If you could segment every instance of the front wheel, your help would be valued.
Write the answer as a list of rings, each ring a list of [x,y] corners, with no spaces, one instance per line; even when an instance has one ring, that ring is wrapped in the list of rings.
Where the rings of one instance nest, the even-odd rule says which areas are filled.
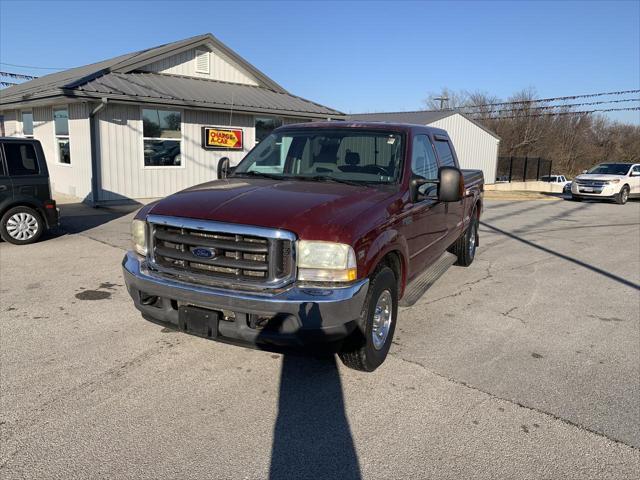
[[[622,187],[621,191],[617,194],[615,199],[617,204],[622,205],[626,204],[628,200],[629,196],[629,187],[625,185],[625,186]]]
[[[44,231],[44,224],[42,218],[38,212],[30,207],[23,206],[19,206],[10,209],[3,215],[0,221],[0,235],[2,239],[10,243],[18,245],[23,245],[32,243],[38,240]]]
[[[465,231],[448,250],[458,257],[457,258],[455,265],[467,267],[471,265],[475,257],[476,249],[479,244],[478,237],[478,220],[475,211],[474,211],[471,217],[469,225]]]
[[[347,367],[361,371],[372,372],[382,364],[386,358],[391,345],[395,329],[397,315],[398,297],[397,280],[394,273],[389,267],[384,266],[377,270],[372,277],[360,320],[360,327],[346,340],[339,353],[339,357]]]

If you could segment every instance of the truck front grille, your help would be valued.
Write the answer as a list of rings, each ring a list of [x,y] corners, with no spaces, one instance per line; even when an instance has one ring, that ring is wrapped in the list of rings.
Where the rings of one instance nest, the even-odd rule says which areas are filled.
[[[150,227],[149,261],[160,272],[184,277],[191,282],[233,287],[240,285],[277,288],[293,280],[295,273],[295,265],[293,255],[293,244],[295,237],[291,233],[280,230],[171,217],[150,216],[148,220]]]

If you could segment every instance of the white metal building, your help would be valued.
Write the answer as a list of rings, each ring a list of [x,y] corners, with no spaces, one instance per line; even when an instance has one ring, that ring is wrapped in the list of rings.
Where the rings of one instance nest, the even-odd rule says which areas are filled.
[[[495,183],[496,175],[499,143],[501,138],[464,114],[450,110],[440,111],[385,112],[349,115],[347,118],[351,120],[407,123],[425,125],[444,129],[448,132],[453,142],[460,164],[461,168],[482,169],[487,184]]]
[[[41,141],[47,158],[53,190],[94,203],[161,197],[181,189],[216,178],[219,158],[229,157],[234,165],[262,138],[279,125],[319,119],[343,119],[343,113],[291,94],[210,34],[199,36],[45,76],[0,91],[0,113],[4,135],[32,137]]]

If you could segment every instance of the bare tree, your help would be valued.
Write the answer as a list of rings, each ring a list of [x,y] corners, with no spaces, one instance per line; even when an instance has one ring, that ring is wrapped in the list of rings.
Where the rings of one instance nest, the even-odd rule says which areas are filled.
[[[612,122],[604,116],[595,114],[573,113],[570,107],[540,101],[534,88],[530,88],[517,92],[505,100],[484,92],[455,91],[444,87],[438,92],[431,93],[425,102],[427,109],[440,109],[440,97],[448,98],[448,107],[466,114],[501,137],[499,154],[503,156],[541,157],[552,161],[554,173],[573,175],[599,162],[610,161],[640,162],[640,126],[629,125]],[[494,105],[502,102],[513,102],[503,105]]]
[[[424,101],[427,110],[455,109],[464,105],[466,98],[464,92],[456,92],[444,86],[439,92],[431,92]]]

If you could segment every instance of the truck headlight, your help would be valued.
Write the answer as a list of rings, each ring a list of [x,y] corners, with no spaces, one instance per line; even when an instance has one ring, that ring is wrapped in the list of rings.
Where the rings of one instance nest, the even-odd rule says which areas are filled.
[[[607,184],[616,184],[620,182],[620,179],[612,179],[607,182]]]
[[[357,279],[357,269],[355,253],[351,246],[344,244],[321,241],[310,241],[300,240],[297,242],[298,268],[298,280],[308,281],[345,282]]]
[[[145,257],[147,253],[146,222],[142,220],[133,220],[131,225],[132,241],[134,249],[136,252]]]

